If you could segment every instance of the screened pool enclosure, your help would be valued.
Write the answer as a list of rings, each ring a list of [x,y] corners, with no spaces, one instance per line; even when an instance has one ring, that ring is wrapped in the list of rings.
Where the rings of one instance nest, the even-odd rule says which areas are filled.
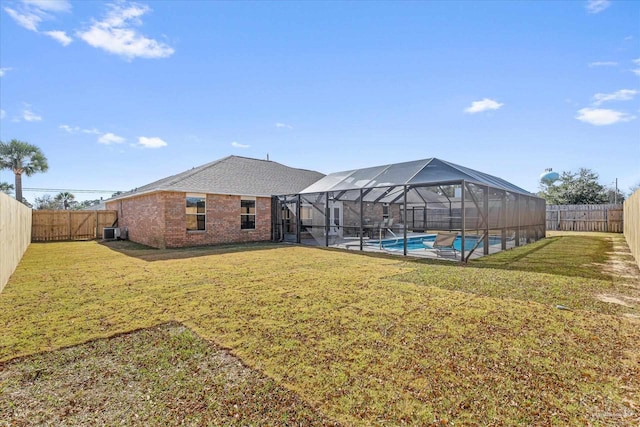
[[[502,179],[438,159],[434,158],[341,172],[328,175],[298,194],[274,196],[273,215],[273,240],[356,250],[393,253],[412,256],[446,258],[462,261],[526,244],[543,238],[545,234],[545,201]],[[451,238],[443,244],[445,235]]]

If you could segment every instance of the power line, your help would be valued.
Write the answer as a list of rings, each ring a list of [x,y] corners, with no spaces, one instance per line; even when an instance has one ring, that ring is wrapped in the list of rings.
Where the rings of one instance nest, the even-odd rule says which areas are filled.
[[[60,192],[83,193],[106,193],[113,194],[121,190],[98,190],[76,189],[66,189],[44,188],[33,188],[25,187],[22,191],[35,192]]]

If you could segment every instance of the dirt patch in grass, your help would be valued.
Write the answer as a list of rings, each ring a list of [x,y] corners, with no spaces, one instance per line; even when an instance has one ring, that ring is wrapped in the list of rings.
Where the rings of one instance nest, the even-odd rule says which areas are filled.
[[[615,291],[611,293],[598,295],[597,297],[604,301],[612,304],[616,304],[633,309],[625,313],[627,316],[637,318],[640,314],[640,271],[629,249],[623,236],[619,235],[611,235],[607,237],[611,244],[611,250],[607,253],[608,257],[607,262],[601,266],[602,271],[610,274],[612,279]]]
[[[212,425],[297,425],[332,426],[338,424],[311,407],[294,393],[281,387],[272,380],[243,365],[241,361],[229,353],[208,343],[180,324],[171,323],[106,339],[97,340],[77,346],[17,359],[0,365],[0,425],[22,426],[49,425],[178,425],[189,426]]]
[[[608,303],[616,304],[627,307],[633,307],[632,305],[621,299],[612,295],[600,294],[596,297],[601,301]]]

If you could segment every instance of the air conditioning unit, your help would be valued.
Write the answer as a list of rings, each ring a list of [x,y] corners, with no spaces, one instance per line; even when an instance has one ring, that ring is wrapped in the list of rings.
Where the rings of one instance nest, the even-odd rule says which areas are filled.
[[[120,229],[115,227],[106,227],[104,228],[103,229],[103,240],[117,240],[120,236]]]

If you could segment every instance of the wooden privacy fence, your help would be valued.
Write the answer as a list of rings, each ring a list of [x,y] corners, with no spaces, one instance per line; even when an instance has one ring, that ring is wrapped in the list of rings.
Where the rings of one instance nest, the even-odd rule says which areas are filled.
[[[617,204],[604,204],[602,205],[547,205],[546,210],[546,230],[571,231],[590,231],[623,233],[623,205]]]
[[[640,267],[640,190],[636,190],[624,203],[624,235],[628,245],[639,267]]]
[[[32,220],[31,209],[0,191],[0,292],[1,292],[18,265],[31,240],[31,222]]]
[[[32,242],[71,240],[85,240],[103,237],[103,228],[113,226],[117,221],[117,210],[78,211],[62,210],[33,210],[32,227]]]

